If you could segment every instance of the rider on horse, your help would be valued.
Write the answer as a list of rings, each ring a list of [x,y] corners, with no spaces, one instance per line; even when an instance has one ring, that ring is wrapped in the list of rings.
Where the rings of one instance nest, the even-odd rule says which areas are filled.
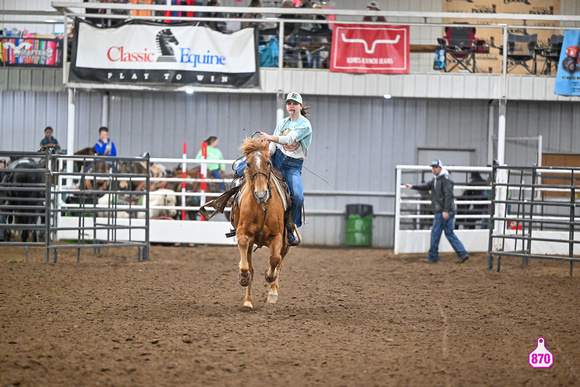
[[[260,139],[269,141],[272,165],[281,171],[285,179],[289,189],[292,201],[291,216],[287,224],[288,238],[288,245],[295,246],[299,244],[299,239],[296,233],[294,225],[299,228],[302,224],[302,211],[304,200],[302,177],[302,166],[312,139],[312,127],[310,122],[307,118],[309,107],[304,107],[301,95],[295,92],[290,92],[284,102],[290,116],[280,121],[276,127],[272,136],[263,132],[259,133]],[[245,162],[236,171],[235,177],[243,176],[245,168]]]

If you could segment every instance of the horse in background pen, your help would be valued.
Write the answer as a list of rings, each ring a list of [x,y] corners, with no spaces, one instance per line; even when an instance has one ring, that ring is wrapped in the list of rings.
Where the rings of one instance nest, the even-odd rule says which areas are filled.
[[[273,168],[269,156],[269,149],[268,142],[257,139],[247,139],[240,148],[247,158],[247,167],[245,171],[246,183],[232,206],[232,220],[235,227],[241,259],[239,265],[239,283],[246,288],[246,294],[243,306],[253,308],[251,293],[251,289],[254,276],[254,268],[252,260],[252,253],[254,246],[261,247],[265,246],[270,248],[269,266],[265,273],[265,279],[268,284],[267,303],[277,303],[279,284],[279,278],[283,265],[283,261],[289,250],[285,235],[284,202],[276,186]]]
[[[3,178],[1,182],[0,203],[13,218],[13,223],[19,225],[29,225],[26,227],[21,227],[21,242],[26,242],[32,232],[33,243],[39,241],[39,232],[45,228],[42,225],[42,220],[45,210],[46,182],[46,166],[41,165],[43,162],[38,162],[31,158],[20,158],[12,162],[7,169],[3,170]],[[11,230],[5,230],[4,235],[4,240],[8,242],[11,238]]]

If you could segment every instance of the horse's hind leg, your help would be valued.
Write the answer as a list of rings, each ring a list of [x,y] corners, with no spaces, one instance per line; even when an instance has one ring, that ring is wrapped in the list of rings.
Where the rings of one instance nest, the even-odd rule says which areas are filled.
[[[270,247],[271,256],[269,261],[270,265],[268,270],[266,271],[265,276],[266,281],[269,283],[268,290],[267,303],[276,303],[278,298],[279,278],[282,266],[282,262],[283,258],[280,253],[283,244],[281,235],[280,235],[274,238]]]
[[[251,287],[254,276],[254,271],[253,266],[251,261],[252,255],[252,244],[247,236],[243,235],[238,235],[238,247],[240,252],[239,277],[240,285],[246,287],[246,295],[244,301],[244,306],[249,308],[253,308],[252,300],[251,295]]]

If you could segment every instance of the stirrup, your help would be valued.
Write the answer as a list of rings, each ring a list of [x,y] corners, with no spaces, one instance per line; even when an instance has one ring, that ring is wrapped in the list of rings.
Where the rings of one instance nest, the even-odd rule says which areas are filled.
[[[236,234],[236,229],[230,229],[232,230],[224,235],[228,238],[234,237]]]
[[[292,228],[287,228],[286,230],[287,234],[286,238],[288,246],[290,246],[294,247],[299,246],[302,242],[302,238],[299,232],[297,227],[294,225],[295,226],[291,229]],[[296,240],[296,242],[292,243],[290,243],[289,238],[290,234],[292,233],[295,232]]]

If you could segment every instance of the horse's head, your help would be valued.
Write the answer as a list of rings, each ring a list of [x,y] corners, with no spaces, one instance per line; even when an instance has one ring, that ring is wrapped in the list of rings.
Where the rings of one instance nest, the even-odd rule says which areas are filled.
[[[247,158],[247,166],[245,171],[246,177],[253,187],[254,195],[259,204],[266,203],[271,196],[270,175],[272,166],[269,156],[269,145],[267,141],[262,141],[258,139],[250,139],[245,141],[245,142],[240,149],[243,151]]]

